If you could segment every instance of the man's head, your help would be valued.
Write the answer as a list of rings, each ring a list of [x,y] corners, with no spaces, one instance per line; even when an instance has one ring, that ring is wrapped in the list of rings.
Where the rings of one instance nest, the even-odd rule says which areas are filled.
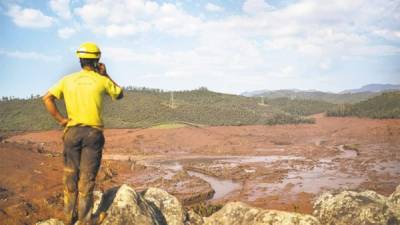
[[[94,59],[80,58],[81,69],[82,68],[86,68],[84,67],[88,68],[88,67],[92,69],[93,70],[94,70],[98,67],[98,63],[99,59]]]
[[[80,60],[81,66],[82,68],[87,67],[89,67],[93,69],[97,68],[97,65],[101,55],[101,51],[100,50],[96,44],[89,42],[85,42],[87,43],[83,43],[79,48],[76,53]]]

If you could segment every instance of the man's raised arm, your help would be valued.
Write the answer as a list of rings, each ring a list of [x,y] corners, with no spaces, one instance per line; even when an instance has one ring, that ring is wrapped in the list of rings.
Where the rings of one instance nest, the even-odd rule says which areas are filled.
[[[120,100],[118,99],[122,99],[124,95],[123,94],[123,89],[108,75],[105,64],[103,63],[99,63],[98,66],[98,73],[99,73],[104,76],[108,77],[112,83],[116,86],[121,89],[121,90],[120,94],[114,99]]]

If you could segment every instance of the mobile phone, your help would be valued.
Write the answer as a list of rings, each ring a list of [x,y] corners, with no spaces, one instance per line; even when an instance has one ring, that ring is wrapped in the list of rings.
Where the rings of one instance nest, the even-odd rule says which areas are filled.
[[[99,64],[100,63],[96,62],[93,64],[95,72],[99,73]]]

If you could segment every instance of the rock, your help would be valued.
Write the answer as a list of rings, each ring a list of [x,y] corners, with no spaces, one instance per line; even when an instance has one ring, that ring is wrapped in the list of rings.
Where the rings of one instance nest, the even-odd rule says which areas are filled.
[[[204,225],[265,225],[271,225],[269,224],[278,225],[320,225],[319,221],[313,216],[287,212],[272,210],[265,210],[251,207],[243,203],[239,202],[227,203],[221,210],[220,210],[209,217],[204,218]]]
[[[186,218],[185,225],[202,225],[204,222],[203,218],[195,212],[193,210],[189,210],[186,215]]]
[[[64,224],[61,220],[55,219],[48,219],[50,220],[42,221],[35,224],[37,225],[64,225]]]
[[[150,203],[154,204],[155,208],[159,209],[162,214],[165,218],[168,225],[183,225],[185,217],[184,216],[184,210],[181,204],[177,198],[169,194],[165,191],[161,189],[155,188],[150,188],[146,190],[143,196],[146,201]]]
[[[266,210],[252,207],[240,202],[232,202],[227,204],[222,208],[208,217],[202,217],[194,212],[193,210],[185,211],[178,199],[163,190],[155,188],[150,188],[139,194],[126,184],[120,187],[110,189],[103,194],[100,192],[94,192],[95,203],[94,208],[96,215],[106,215],[102,225],[127,225],[131,224],[150,225],[266,225],[350,225],[400,225],[400,186],[398,186],[395,192],[389,197],[382,196],[373,191],[355,192],[356,191],[327,192],[321,195],[314,204],[314,216],[274,210]],[[55,219],[51,219],[46,221],[38,222],[37,225],[64,225],[61,221]]]
[[[124,184],[120,188],[116,189],[117,188],[111,189],[104,193],[99,208],[96,213],[98,216],[101,212],[105,212],[107,216],[101,225],[117,225],[130,224],[153,225],[166,224],[165,219],[162,214],[158,214],[159,210],[155,208],[145,200],[142,196],[137,193],[129,186]]]
[[[343,191],[339,193],[327,192],[321,195],[314,204],[314,210],[313,214],[320,220],[322,224],[349,225],[353,224],[356,225],[395,225],[400,223],[387,203],[389,199],[372,191],[357,192],[353,191]]]
[[[395,212],[396,215],[398,220],[400,221],[400,184],[396,189],[390,196],[388,201],[389,205],[391,208],[393,212]]]

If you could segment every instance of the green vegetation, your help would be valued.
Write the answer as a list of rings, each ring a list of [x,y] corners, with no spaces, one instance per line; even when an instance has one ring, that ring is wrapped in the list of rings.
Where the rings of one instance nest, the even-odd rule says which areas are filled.
[[[374,118],[378,119],[395,118],[400,118],[400,92],[388,92],[372,98],[352,105],[346,104],[340,105],[328,111],[327,114],[329,116],[336,116],[340,117],[347,116],[352,116]]]
[[[379,95],[380,93],[369,92],[353,93],[346,93],[340,94],[324,92],[316,91],[304,91],[282,90],[276,91],[268,91],[263,93],[259,93],[253,96],[258,97],[263,96],[270,99],[283,98],[295,99],[302,100],[309,100],[322,101],[337,104],[351,104],[366,100],[372,97]]]
[[[40,130],[58,128],[57,124],[51,116],[46,112],[41,99],[39,98],[35,98],[26,100],[17,99],[0,101],[0,130],[4,131],[19,130],[17,131],[26,130]],[[58,102],[59,109],[65,114],[65,108],[63,102]]]
[[[171,92],[164,92],[160,90],[148,89],[137,89],[129,88],[125,93],[125,98],[120,101],[111,102],[108,97],[105,101],[104,118],[105,126],[111,128],[132,128],[143,127],[166,128],[176,128],[186,126],[221,125],[247,125],[262,124],[266,125],[283,124],[314,123],[314,119],[305,117],[317,113],[327,112],[327,116],[354,116],[376,118],[400,118],[400,92],[389,92],[352,105],[348,104],[337,105],[322,101],[284,98],[264,99],[257,97],[249,97],[211,92],[204,88],[196,90],[174,92],[172,101]],[[40,98],[33,97],[29,99],[3,99],[0,103],[0,131],[45,130],[59,128],[57,124],[45,110]],[[63,101],[56,102],[64,115],[65,109]]]
[[[105,126],[111,128],[132,128],[157,126],[163,128],[177,127],[184,125],[191,126],[214,125],[240,125],[263,124],[267,125],[284,124],[313,123],[314,119],[302,117],[313,113],[322,112],[326,104],[312,102],[284,99],[266,102],[266,105],[260,104],[260,99],[234,95],[211,92],[204,88],[191,91],[181,91],[173,93],[173,101],[171,101],[171,92],[164,92],[160,90],[148,89],[136,89],[130,88],[125,91],[125,98],[119,101],[111,102],[110,98],[105,98],[104,118]],[[43,130],[59,128],[57,124],[45,110],[40,98],[35,97],[30,99],[7,99],[0,102],[0,130],[7,131],[14,130]],[[65,116],[65,108],[62,101],[57,101],[58,106]],[[316,105],[311,109],[306,109],[307,105]]]
[[[276,108],[294,115],[307,116],[318,113],[325,112],[332,109],[336,106],[335,104],[322,101],[311,100],[297,99],[293,99],[293,100],[286,98],[276,98],[274,99],[270,99],[264,100],[265,104],[270,105]]]

